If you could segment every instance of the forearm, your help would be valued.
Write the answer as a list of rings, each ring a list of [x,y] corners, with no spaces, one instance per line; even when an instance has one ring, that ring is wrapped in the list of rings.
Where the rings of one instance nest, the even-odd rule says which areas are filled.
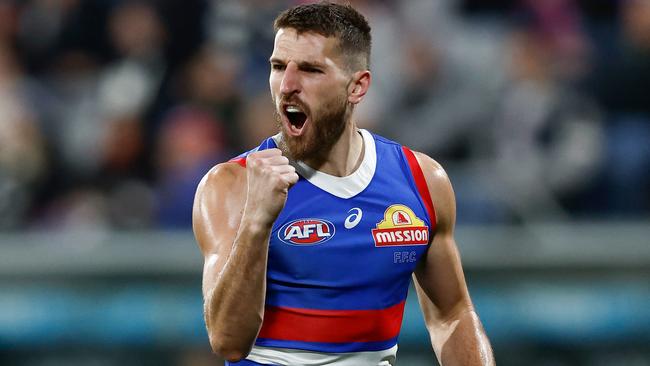
[[[438,357],[442,366],[491,366],[495,365],[491,346],[477,315],[473,310],[468,310],[459,314],[449,325],[449,334],[439,347],[440,351]]]
[[[221,271],[214,274],[216,280],[213,287],[206,289],[205,302],[205,320],[213,350],[225,358],[233,361],[245,357],[250,350],[257,336],[263,319],[266,285],[266,273],[268,250],[268,245],[271,227],[266,225],[258,225],[248,220],[244,217],[231,251]]]

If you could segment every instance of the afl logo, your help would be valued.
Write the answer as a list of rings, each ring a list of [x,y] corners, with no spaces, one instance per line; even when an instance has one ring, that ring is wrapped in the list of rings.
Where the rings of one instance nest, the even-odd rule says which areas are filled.
[[[278,232],[278,238],[284,243],[292,245],[314,245],[322,243],[332,238],[335,233],[335,228],[333,224],[326,220],[311,218],[307,219],[300,219],[292,221],[283,225]]]

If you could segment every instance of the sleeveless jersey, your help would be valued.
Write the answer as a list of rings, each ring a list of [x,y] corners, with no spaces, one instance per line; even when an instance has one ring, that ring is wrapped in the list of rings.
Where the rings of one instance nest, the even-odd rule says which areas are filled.
[[[332,176],[312,169],[302,162],[293,162],[300,179],[289,191],[286,204],[273,226],[269,245],[266,301],[263,323],[254,347],[246,360],[225,365],[373,365],[394,365],[404,306],[412,273],[417,263],[426,251],[435,226],[435,213],[422,172],[412,152],[405,147],[361,129],[365,150],[362,163],[354,173],[345,177]],[[277,147],[274,137],[267,139],[257,148],[232,160],[244,166],[247,155],[254,151]]]

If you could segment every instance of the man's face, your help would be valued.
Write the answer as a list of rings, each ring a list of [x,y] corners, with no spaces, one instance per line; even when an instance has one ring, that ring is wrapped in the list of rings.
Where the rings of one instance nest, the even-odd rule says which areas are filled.
[[[270,88],[275,107],[276,118],[280,126],[285,153],[295,160],[304,160],[312,158],[322,158],[328,153],[343,131],[351,112],[347,89],[351,79],[350,73],[344,67],[344,60],[337,47],[337,40],[333,37],[327,37],[311,32],[299,34],[292,28],[283,28],[278,31],[275,38],[274,50],[271,57]]]

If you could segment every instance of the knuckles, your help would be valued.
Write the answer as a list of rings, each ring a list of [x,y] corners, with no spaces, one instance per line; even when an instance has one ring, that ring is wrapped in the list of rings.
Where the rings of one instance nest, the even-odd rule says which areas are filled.
[[[249,179],[249,184],[259,180],[263,181],[264,186],[286,189],[287,187],[296,183],[299,178],[296,172],[295,167],[289,164],[290,162],[288,158],[282,155],[280,149],[269,149],[249,154],[247,158],[247,168],[250,172]],[[258,183],[253,183],[257,185]]]
[[[254,169],[259,165],[258,158],[254,156],[252,154],[248,156],[246,160],[246,164],[247,168],[251,168]]]

